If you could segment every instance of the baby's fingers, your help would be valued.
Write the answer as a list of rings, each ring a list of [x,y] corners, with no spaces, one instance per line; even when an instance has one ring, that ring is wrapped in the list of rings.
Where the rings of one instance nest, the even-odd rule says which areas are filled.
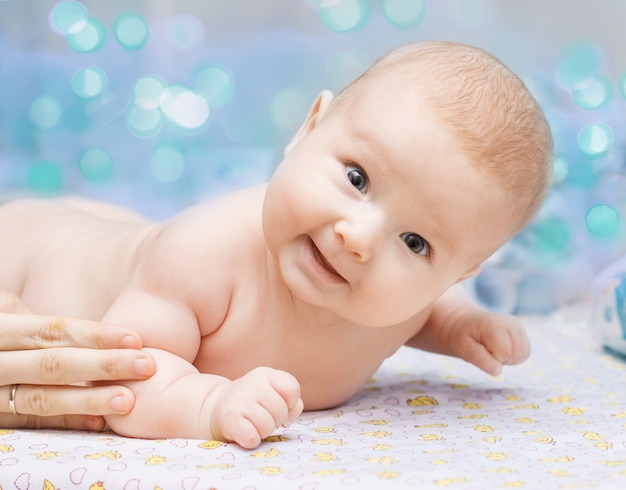
[[[279,425],[288,426],[303,412],[303,403],[301,399],[301,390],[300,385],[296,378],[287,372],[281,371],[276,371],[271,379],[272,386],[281,397],[286,406],[287,412],[282,419],[277,421]]]
[[[235,417],[229,422],[222,435],[226,440],[235,442],[245,449],[255,449],[261,442],[262,437],[257,428],[256,424],[252,421],[245,417]]]
[[[221,422],[221,428],[218,432],[214,432],[215,435],[226,440],[235,442],[244,448],[249,449],[257,447],[263,438],[269,436],[276,428],[276,414],[271,412],[266,406],[275,404],[267,399],[255,401],[243,398],[237,398],[225,401],[224,405],[220,409],[225,410],[220,418]],[[280,398],[275,392],[273,397]],[[282,412],[287,413],[285,408]]]
[[[299,398],[296,403],[293,407],[289,409],[288,418],[286,422],[281,425],[286,428],[290,426],[302,413],[304,409],[303,401]]]
[[[293,419],[289,419],[289,413],[283,399],[274,391],[271,396],[267,396],[257,401],[257,403],[252,403],[242,409],[242,416],[238,417],[233,417],[224,432],[224,435],[227,439],[232,440],[248,450],[256,447],[261,443],[264,438],[269,436],[281,425],[289,425]]]
[[[503,363],[494,358],[491,352],[482,344],[478,344],[474,346],[472,353],[465,359],[475,365],[483,371],[492,376],[498,376],[502,373]]]
[[[488,329],[482,333],[481,341],[491,353],[495,359],[504,365],[512,365],[521,363],[527,358],[530,352],[530,344],[524,328],[520,321],[516,318],[512,317],[505,317],[502,321]]]
[[[477,339],[469,335],[465,335],[457,340],[458,344],[458,350],[462,359],[476,366],[488,374],[493,376],[497,376],[501,374],[503,365],[499,360],[495,358],[489,348],[484,344],[484,340]]]
[[[511,338],[513,345],[513,350],[509,360],[505,363],[512,365],[519,364],[526,360],[530,356],[531,348],[530,341],[523,327],[512,331],[511,334]]]

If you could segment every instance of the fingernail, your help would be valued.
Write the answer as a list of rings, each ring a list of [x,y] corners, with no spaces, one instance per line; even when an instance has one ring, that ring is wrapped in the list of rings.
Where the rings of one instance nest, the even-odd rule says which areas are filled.
[[[127,335],[122,338],[122,339],[121,343],[123,348],[139,348],[141,347],[141,343],[139,342],[137,338],[131,335]]]
[[[134,370],[137,375],[144,377],[146,377],[152,374],[151,366],[147,358],[141,357],[134,361]]]
[[[126,413],[129,409],[129,404],[126,397],[123,395],[117,395],[111,399],[110,404],[111,408],[117,412]]]

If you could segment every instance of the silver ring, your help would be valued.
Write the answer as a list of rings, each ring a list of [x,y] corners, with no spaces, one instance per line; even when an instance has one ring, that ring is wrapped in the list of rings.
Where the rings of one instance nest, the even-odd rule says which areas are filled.
[[[10,389],[9,396],[8,405],[9,403],[9,411],[14,415],[20,415],[15,406],[15,397],[18,386],[18,384],[13,384]]]

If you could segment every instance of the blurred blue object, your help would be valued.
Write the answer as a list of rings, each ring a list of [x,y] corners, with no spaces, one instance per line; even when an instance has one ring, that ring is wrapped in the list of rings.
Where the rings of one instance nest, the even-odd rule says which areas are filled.
[[[626,356],[626,255],[602,270],[594,282],[592,318],[593,325],[598,328],[599,337],[606,348],[622,355]]]

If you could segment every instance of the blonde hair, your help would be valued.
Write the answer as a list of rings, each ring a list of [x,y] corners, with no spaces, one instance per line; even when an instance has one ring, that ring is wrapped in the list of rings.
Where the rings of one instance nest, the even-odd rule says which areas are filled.
[[[504,191],[503,199],[514,200],[513,208],[517,223],[514,232],[518,231],[536,215],[549,189],[552,163],[552,140],[549,127],[539,106],[522,81],[495,57],[479,48],[451,42],[423,42],[404,46],[390,52],[376,62],[337,97],[335,103],[340,106],[357,95],[362,85],[373,79],[398,74],[415,85],[429,105],[460,140],[462,148],[476,166],[497,178]]]

